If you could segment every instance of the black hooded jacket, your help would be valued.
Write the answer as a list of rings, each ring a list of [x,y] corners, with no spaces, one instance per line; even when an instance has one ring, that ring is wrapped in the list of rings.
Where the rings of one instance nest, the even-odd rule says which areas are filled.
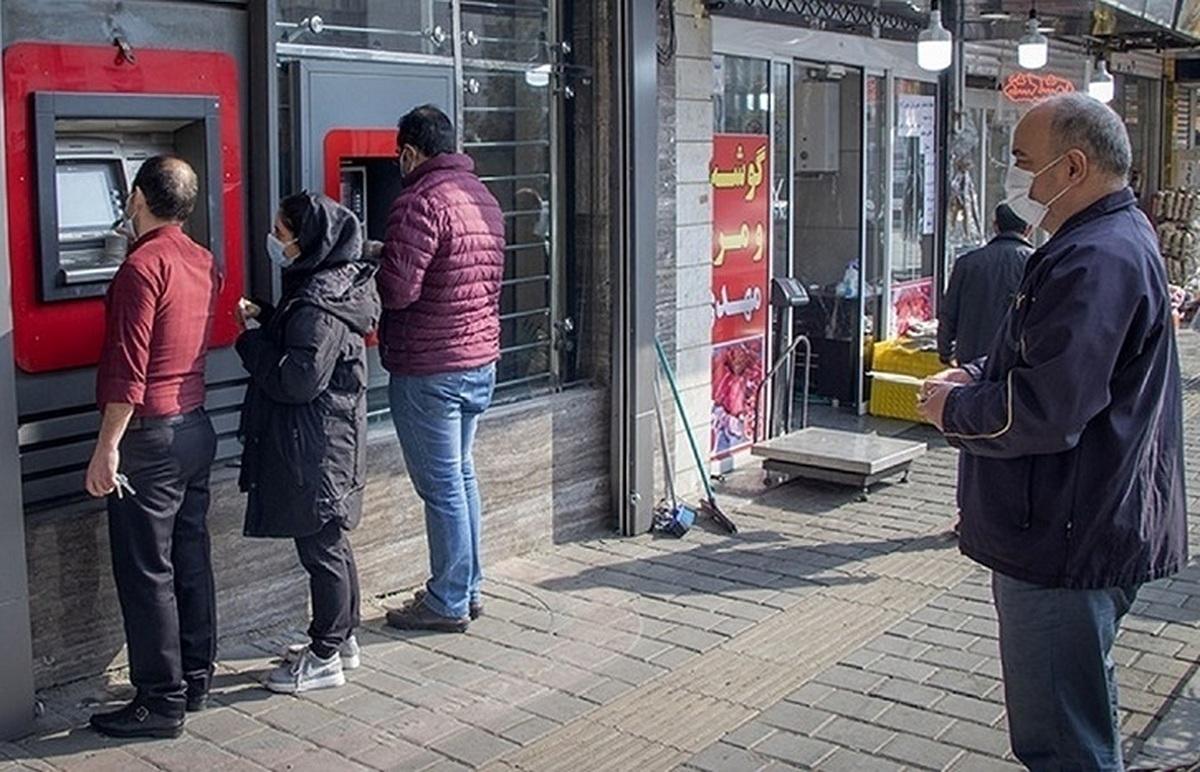
[[[244,445],[240,484],[248,496],[245,535],[257,537],[301,537],[314,534],[333,519],[349,530],[360,521],[366,470],[366,353],[364,337],[375,328],[381,311],[374,280],[376,264],[362,260],[362,229],[352,213],[324,196],[310,195],[310,207],[297,235],[301,257],[283,272],[283,294],[276,309],[261,303],[260,327],[242,333],[235,346],[251,379],[242,414],[240,434]]]

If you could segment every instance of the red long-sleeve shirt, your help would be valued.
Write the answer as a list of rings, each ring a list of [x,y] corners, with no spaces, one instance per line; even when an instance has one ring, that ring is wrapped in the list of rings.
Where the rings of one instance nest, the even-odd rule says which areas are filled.
[[[178,225],[168,225],[145,234],[135,244],[113,280],[107,295],[105,342],[97,375],[97,401],[102,411],[107,403],[133,403],[136,417],[161,417],[185,413],[203,406],[205,395],[204,377],[206,357],[221,279],[212,253],[192,241]]]

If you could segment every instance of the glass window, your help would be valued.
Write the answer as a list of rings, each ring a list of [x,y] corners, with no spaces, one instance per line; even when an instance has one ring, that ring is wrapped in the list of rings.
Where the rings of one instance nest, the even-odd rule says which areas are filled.
[[[1127,75],[1120,75],[1116,77],[1115,94],[1112,107],[1123,119],[1129,134],[1133,156],[1130,185],[1145,205],[1158,187],[1159,162],[1161,143],[1161,84],[1157,80]]]
[[[300,44],[447,56],[453,56],[451,1],[447,0],[363,0],[279,0],[277,26],[281,41]],[[313,23],[318,16],[321,22]]]
[[[865,139],[866,167],[864,198],[864,218],[865,230],[863,336],[866,349],[880,334],[884,320],[885,268],[887,245],[887,219],[888,211],[887,166],[888,99],[886,78],[881,76],[867,76],[865,88],[866,133]]]
[[[896,84],[893,162],[891,273],[891,335],[903,335],[912,322],[934,319],[936,295],[933,284],[937,206],[936,87],[932,84],[898,78]]]
[[[464,38],[463,56],[467,59],[519,62],[549,62],[549,3],[545,0],[539,2],[531,0],[465,0],[461,3]]]
[[[554,328],[555,302],[554,186],[556,161],[551,141],[557,80],[548,67],[529,65],[548,59],[549,9],[547,2],[467,2],[462,3],[466,61],[463,123],[464,151],[474,158],[477,172],[498,200],[505,215],[507,246],[505,275],[501,298],[502,356],[498,368],[498,382],[507,386],[506,396],[551,384],[555,370]]]
[[[770,63],[765,60],[719,55],[714,57],[714,87],[715,133],[768,135],[770,129],[771,101],[772,95],[770,83]]]

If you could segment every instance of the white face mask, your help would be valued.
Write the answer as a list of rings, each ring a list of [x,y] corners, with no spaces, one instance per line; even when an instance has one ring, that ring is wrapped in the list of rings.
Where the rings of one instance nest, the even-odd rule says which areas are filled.
[[[1074,186],[1069,186],[1045,203],[1034,200],[1031,195],[1031,189],[1037,177],[1056,165],[1065,157],[1064,153],[1035,173],[1018,167],[1014,164],[1009,165],[1005,180],[1006,203],[1016,215],[1033,227],[1040,227],[1051,206]]]
[[[295,257],[290,257],[285,254],[285,249],[297,241],[295,238],[287,242],[283,242],[272,233],[268,233],[266,237],[266,249],[269,259],[275,264],[282,268],[287,268],[295,261]]]

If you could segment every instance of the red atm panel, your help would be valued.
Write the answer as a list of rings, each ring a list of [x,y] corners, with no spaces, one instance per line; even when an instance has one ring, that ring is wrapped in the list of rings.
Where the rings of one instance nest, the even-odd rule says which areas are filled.
[[[119,58],[115,48],[19,42],[4,50],[9,241],[12,282],[15,360],[25,372],[38,373],[95,365],[103,341],[104,307],[101,297],[47,303],[40,299],[38,199],[31,110],[34,92],[122,93],[169,96],[203,95],[217,97],[219,105],[225,279],[213,331],[213,346],[230,345],[238,334],[232,311],[244,288],[243,247],[243,192],[240,150],[240,122],[236,63],[230,55],[213,52],[137,49],[135,64]]]

